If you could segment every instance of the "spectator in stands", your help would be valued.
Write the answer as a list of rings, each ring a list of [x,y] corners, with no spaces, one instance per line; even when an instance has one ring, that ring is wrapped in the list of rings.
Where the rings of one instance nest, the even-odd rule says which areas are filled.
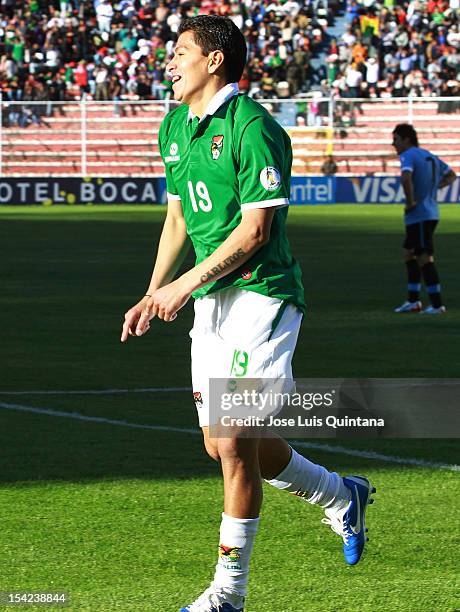
[[[41,81],[37,81],[35,88],[34,98],[37,103],[34,107],[35,114],[38,119],[37,124],[46,123],[42,118],[47,115],[49,116],[52,114],[51,107],[49,103],[49,95],[47,85]],[[42,104],[37,104],[40,102]]]
[[[398,2],[393,3],[385,2],[385,8],[381,9],[378,21],[373,14],[374,10],[369,11],[369,2],[350,3],[348,12],[354,14],[351,24],[339,41],[339,51],[340,73],[336,80],[340,82],[340,74],[347,75],[348,67],[354,62],[363,75],[362,83],[360,89],[363,96],[375,95],[376,91],[381,91],[384,96],[419,95],[423,92],[431,94],[438,94],[442,91],[456,91],[455,87],[447,86],[458,82],[457,78],[458,68],[453,78],[447,67],[447,57],[451,63],[455,54],[460,12],[449,9],[449,2],[432,2],[425,5],[417,0],[408,3]],[[375,57],[379,72],[377,84],[372,83],[373,71],[368,74],[368,60],[361,59],[364,54],[369,58]],[[346,91],[346,87],[340,86],[339,92]]]
[[[96,89],[95,90],[95,100],[99,101],[108,99],[108,68],[103,64],[95,68],[94,72],[95,78]]]
[[[76,85],[80,88],[80,96],[84,97],[89,90],[88,83],[88,71],[86,65],[86,60],[81,60],[78,65],[74,72],[74,77]]]
[[[309,51],[303,47],[297,47],[293,53],[294,64],[295,63],[299,70],[299,79],[301,84],[300,90],[305,92],[308,87],[308,69],[311,55]]]
[[[227,14],[244,31],[250,42],[250,60],[260,59],[269,75],[264,76],[277,82],[288,78],[293,95],[307,89],[309,55],[324,42],[326,26],[336,8],[327,11],[320,1],[311,5],[303,0],[275,0],[259,4],[241,0],[219,3],[209,0],[199,0],[196,7],[183,2],[177,6],[171,5],[164,0],[122,0],[116,3],[111,0],[62,0],[56,8],[57,1],[51,3],[3,0],[3,6],[9,5],[3,12],[2,24],[8,36],[7,80],[14,78],[20,65],[25,62],[29,73],[40,74],[44,66],[57,75],[63,67],[69,94],[96,96],[95,77],[102,78],[99,71],[92,74],[90,68],[92,61],[99,67],[107,56],[115,61],[105,64],[109,77],[116,74],[121,86],[121,96],[129,94],[128,87],[132,74],[127,73],[130,57],[147,67],[158,61],[165,67],[167,56],[171,52],[181,17],[197,12]],[[161,80],[155,77],[155,89],[148,92],[148,98],[153,95],[162,96],[167,89],[161,86]],[[262,78],[255,66],[256,79],[252,81],[248,70],[246,89],[252,89]],[[105,99],[105,88],[99,81],[97,99]],[[115,67],[120,61],[119,54],[123,51],[128,55],[128,62],[121,60],[122,66]],[[82,59],[86,62],[88,84],[80,66]],[[0,56],[5,49],[0,36]],[[19,33],[15,34],[16,24],[22,24]],[[272,95],[278,95],[275,86]],[[79,67],[75,75],[72,69]],[[150,81],[150,77],[140,81]]]
[[[66,99],[66,87],[62,72],[60,70],[50,81],[48,86],[49,100],[54,103],[59,102],[64,102]],[[61,115],[64,114],[64,109],[62,104],[53,104],[50,109],[56,108]]]
[[[362,43],[359,38],[353,46],[351,51],[353,63],[357,66],[365,62],[367,55],[367,49]]]
[[[298,65],[295,61],[293,57],[289,57],[286,63],[286,79],[289,85],[290,96],[295,96],[298,92],[300,88],[301,82],[301,71]]]
[[[345,72],[345,82],[348,89],[348,97],[355,98],[360,97],[360,88],[363,76],[356,63],[354,62],[349,66],[348,66]]]
[[[262,73],[262,77],[260,81],[260,90],[263,97],[271,98],[276,96],[276,91],[274,78],[270,75],[270,71],[266,70]]]
[[[20,113],[18,124],[22,127],[26,127],[32,123],[39,125],[45,123],[42,118],[46,111],[46,105],[38,104],[24,104]],[[35,102],[42,101],[47,99],[47,93],[42,83],[38,82],[35,83],[36,89],[29,80],[25,84],[24,89],[23,102]]]
[[[121,102],[121,96],[122,88],[118,78],[115,74],[112,74],[109,79],[108,88],[108,95],[110,99],[114,101],[114,105],[113,112],[114,117],[121,117],[123,113]]]
[[[323,163],[321,167],[321,171],[323,175],[328,176],[332,176],[337,173],[338,169],[337,163],[335,162],[334,157],[333,155],[328,155],[326,159]]]
[[[327,66],[327,80],[330,85],[336,80],[339,70],[339,58],[337,53],[332,53],[326,58]]]
[[[366,73],[365,80],[370,89],[372,87],[377,88],[377,84],[379,80],[379,65],[377,61],[374,57],[370,57],[364,64],[366,69]]]
[[[114,10],[110,0],[99,0],[96,7],[96,11],[98,26],[98,28],[101,33],[105,32],[110,33],[112,19],[114,14]]]
[[[322,121],[320,111],[320,106],[321,92],[314,92],[313,98],[308,105],[307,122],[308,126],[321,126]]]

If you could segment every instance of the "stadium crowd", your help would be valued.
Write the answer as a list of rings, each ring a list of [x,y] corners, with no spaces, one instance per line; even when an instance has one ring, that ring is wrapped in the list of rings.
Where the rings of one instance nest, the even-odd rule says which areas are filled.
[[[330,1],[327,10],[318,0],[312,3],[293,0],[263,0],[259,3],[248,0],[201,0],[180,2],[163,0],[57,0],[48,3],[41,0],[1,0],[0,45],[0,86],[7,100],[31,100],[35,95],[39,99],[61,100],[87,95],[96,100],[131,98],[164,98],[170,90],[170,82],[165,73],[165,67],[175,41],[177,29],[182,18],[200,13],[227,15],[244,31],[249,47],[248,67],[240,84],[242,90],[265,96],[277,96],[279,81],[288,81],[291,95],[309,89],[309,61],[312,53],[327,43],[327,27],[339,5]]]
[[[359,97],[458,96],[460,92],[460,17],[460,0],[415,0],[400,2],[385,0],[383,6],[374,2],[361,3],[349,0],[347,7],[348,26],[339,40],[332,40],[326,62],[328,67],[328,83],[339,97]]]
[[[256,97],[274,98],[304,95],[313,88],[328,96],[331,90],[339,97],[383,97],[413,95],[458,95],[460,72],[460,0],[414,0],[408,1],[384,0],[382,5],[377,2],[348,0],[345,8],[339,0],[320,1],[316,0],[57,0],[0,0],[0,87],[6,101],[42,101],[26,116],[12,118],[18,122],[40,122],[50,107],[47,101],[59,101],[87,96],[94,100],[161,99],[169,95],[170,85],[165,69],[181,18],[201,13],[227,15],[242,29],[248,42],[249,54],[247,68],[240,83],[240,89]],[[331,39],[327,30],[343,7],[349,27],[337,40]],[[324,61],[312,69],[311,58],[319,55]]]

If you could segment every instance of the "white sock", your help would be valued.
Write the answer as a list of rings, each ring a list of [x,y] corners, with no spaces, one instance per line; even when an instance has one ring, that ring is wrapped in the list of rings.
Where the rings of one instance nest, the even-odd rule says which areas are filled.
[[[347,507],[351,499],[349,490],[345,485],[342,478],[336,472],[330,472],[320,465],[314,464],[291,448],[292,452],[290,461],[284,470],[274,479],[265,481],[269,484],[281,490],[285,490],[303,499],[312,504],[317,504],[324,508],[339,511]]]
[[[222,513],[222,520],[220,530],[219,558],[217,564],[213,582],[213,586],[227,590],[242,596],[246,596],[249,571],[249,566],[253,545],[259,522],[259,518],[251,519],[244,519],[234,518]]]

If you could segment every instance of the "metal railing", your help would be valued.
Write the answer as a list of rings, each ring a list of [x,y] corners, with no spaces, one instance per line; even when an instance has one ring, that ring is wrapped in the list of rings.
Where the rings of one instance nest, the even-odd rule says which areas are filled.
[[[0,96],[0,176],[82,176],[125,175],[150,176],[162,174],[163,168],[157,145],[159,124],[164,116],[176,103],[170,100],[116,100],[100,102],[86,100],[65,102],[37,101],[12,101]],[[391,131],[396,123],[406,121],[415,125],[427,147],[444,144],[446,151],[460,161],[460,98],[413,98],[358,99],[314,97],[258,100],[289,132],[293,141],[295,164],[308,157],[316,160],[333,153],[339,161],[347,160],[348,166],[353,160],[353,154],[358,160],[359,144],[376,145],[374,155],[381,153],[383,159],[390,154]]]

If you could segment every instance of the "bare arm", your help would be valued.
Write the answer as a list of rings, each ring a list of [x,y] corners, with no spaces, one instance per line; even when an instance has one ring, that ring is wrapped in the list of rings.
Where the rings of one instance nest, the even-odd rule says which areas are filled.
[[[222,244],[205,260],[183,275],[181,279],[190,292],[195,290],[209,283],[225,276],[239,267],[254,255],[269,240],[271,225],[275,211],[274,207],[266,209],[256,209],[243,213],[241,222]]]
[[[269,240],[271,224],[275,213],[275,208],[266,208],[247,211],[243,213],[241,222],[221,245],[206,259],[171,283],[156,290],[146,303],[136,329],[136,335],[143,335],[148,328],[148,321],[155,316],[166,321],[171,321],[175,319],[178,311],[187,303],[193,291],[207,284],[227,275],[239,267],[248,260]]]
[[[442,178],[439,184],[439,188],[442,188],[447,186],[451,184],[456,180],[457,176],[455,172],[451,169],[449,169],[449,170]]]
[[[169,283],[173,279],[184,260],[189,248],[190,244],[187,237],[185,221],[183,214],[181,200],[169,200],[167,214],[161,234],[155,263],[150,283],[148,287],[147,294],[151,294],[161,287]]]
[[[404,193],[406,202],[405,211],[406,213],[416,206],[416,202],[414,200],[414,193],[412,179],[412,172],[404,170],[401,175],[401,184],[403,188]]]
[[[151,279],[145,296],[135,305],[125,313],[125,318],[120,341],[125,342],[130,335],[134,336],[138,322],[147,303],[156,290],[169,283],[174,277],[184,260],[189,248],[189,244],[180,200],[169,200],[167,214],[160,239],[155,264]]]

